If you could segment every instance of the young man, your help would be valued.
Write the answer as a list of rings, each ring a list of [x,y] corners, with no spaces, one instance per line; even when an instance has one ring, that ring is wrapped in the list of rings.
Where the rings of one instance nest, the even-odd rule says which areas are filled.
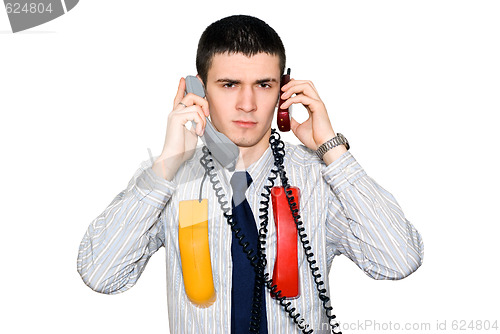
[[[110,294],[126,291],[136,283],[151,256],[163,245],[166,249],[169,320],[171,333],[248,333],[251,327],[262,333],[297,333],[306,326],[318,333],[329,333],[329,318],[317,290],[328,296],[328,271],[334,256],[344,254],[358,265],[366,274],[375,279],[401,279],[411,274],[422,264],[423,244],[418,232],[406,218],[394,197],[367,175],[348,150],[348,144],[343,136],[334,132],[327,111],[311,81],[292,80],[280,90],[280,79],[285,67],[285,53],[281,40],[274,30],[261,20],[246,16],[231,16],[215,22],[206,29],[199,42],[197,58],[198,76],[204,84],[206,99],[190,93],[185,95],[185,79],[181,79],[169,118],[163,151],[154,161],[144,161],[127,186],[91,224],[81,243],[78,259],[78,270],[85,283],[95,291]],[[263,285],[263,272],[271,274],[276,258],[276,231],[271,210],[260,211],[275,161],[281,161],[289,184],[300,189],[300,217],[313,259],[304,254],[299,240],[298,246],[299,296],[289,301],[300,316],[294,321]],[[179,201],[208,198],[208,229],[211,263],[216,299],[209,307],[201,308],[187,297],[184,285],[179,247]],[[234,172],[224,168],[214,159],[212,175],[217,176],[204,183],[206,170],[199,160],[207,153],[196,147],[197,140],[204,132],[209,114],[215,128],[224,134],[239,147],[240,154]],[[295,103],[302,103],[309,112],[309,119],[301,124],[291,119],[291,130],[304,145],[285,144],[282,160],[270,144],[272,120],[280,94],[284,100],[283,109]],[[264,253],[267,265],[264,270],[252,266],[238,243],[237,228],[244,232],[246,239],[262,261]],[[248,216],[241,218],[238,213],[242,207],[235,203],[236,193],[233,182],[236,175],[246,175],[248,189],[239,201],[246,204]],[[265,243],[260,253],[257,235],[262,219],[269,219],[265,235]],[[233,194],[232,215],[236,229],[230,229],[230,220],[219,200],[230,201]],[[321,273],[322,279],[313,279],[309,262],[315,259],[316,274]],[[191,121],[197,123],[195,128],[187,131],[185,124]],[[327,142],[327,150],[316,151]]]

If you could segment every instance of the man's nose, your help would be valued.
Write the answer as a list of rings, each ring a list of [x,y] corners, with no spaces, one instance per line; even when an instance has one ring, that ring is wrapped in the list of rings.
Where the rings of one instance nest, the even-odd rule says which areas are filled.
[[[257,109],[256,100],[256,95],[254,90],[253,87],[250,87],[246,86],[248,87],[243,87],[240,91],[238,95],[238,99],[236,107],[239,111],[240,110],[247,112],[255,111]]]

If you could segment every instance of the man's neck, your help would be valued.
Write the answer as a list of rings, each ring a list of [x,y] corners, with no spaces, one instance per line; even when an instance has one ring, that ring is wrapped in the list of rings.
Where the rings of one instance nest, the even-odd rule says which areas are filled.
[[[238,161],[236,165],[236,169],[240,170],[244,170],[259,159],[262,156],[269,146],[270,131],[259,143],[251,147],[239,147],[240,155]]]

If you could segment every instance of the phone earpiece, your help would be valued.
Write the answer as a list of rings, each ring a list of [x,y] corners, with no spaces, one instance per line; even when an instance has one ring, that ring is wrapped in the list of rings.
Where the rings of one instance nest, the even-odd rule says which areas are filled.
[[[290,130],[290,115],[289,108],[285,109],[281,109],[281,105],[286,101],[281,98],[281,94],[282,94],[281,88],[285,85],[290,81],[290,77],[291,69],[289,68],[288,67],[286,75],[285,73],[281,78],[280,87],[280,96],[278,104],[277,121],[278,129],[283,132],[291,131]]]
[[[185,78],[186,82],[186,94],[189,93],[194,93],[194,94],[204,98],[205,96],[205,92],[204,87],[202,83],[198,78],[194,76],[189,75]]]

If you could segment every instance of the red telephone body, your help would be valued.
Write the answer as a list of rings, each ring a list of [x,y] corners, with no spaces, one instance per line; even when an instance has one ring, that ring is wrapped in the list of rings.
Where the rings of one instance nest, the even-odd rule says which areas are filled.
[[[277,232],[277,251],[272,280],[277,287],[276,291],[281,291],[280,297],[295,298],[299,296],[299,280],[298,261],[297,238],[297,229],[287,199],[284,188],[282,187],[272,187],[271,192],[274,219]],[[299,208],[299,201],[300,189],[296,187],[290,187],[297,209]],[[271,297],[276,297],[272,292]]]
[[[288,108],[286,109],[281,109],[280,107],[286,100],[281,99],[281,93],[282,95],[281,87],[282,87],[287,84],[290,80],[290,72],[292,71],[288,67],[287,74],[285,74],[281,77],[280,88],[280,95],[278,107],[277,117],[277,121],[278,129],[283,132],[291,131],[290,130],[290,116]]]

